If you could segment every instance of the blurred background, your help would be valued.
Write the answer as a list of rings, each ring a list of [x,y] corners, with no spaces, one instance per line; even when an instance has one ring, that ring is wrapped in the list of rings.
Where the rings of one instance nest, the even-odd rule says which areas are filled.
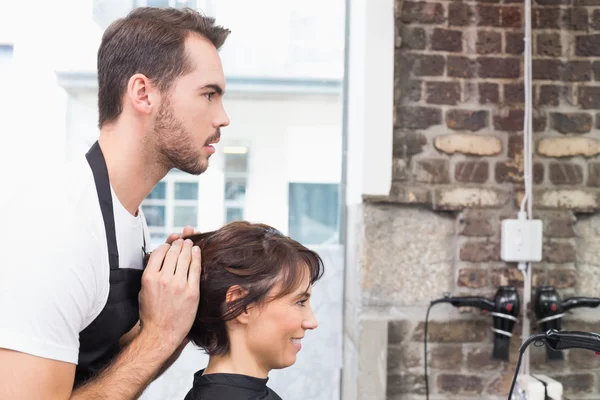
[[[222,133],[221,141],[206,173],[196,177],[174,169],[165,177],[143,203],[154,246],[164,242],[168,235],[190,224],[201,231],[214,230],[228,222],[242,219],[267,223],[318,251],[326,261],[327,273],[314,297],[317,318],[325,322],[317,335],[308,333],[302,356],[292,369],[272,372],[270,385],[286,399],[339,398],[342,339],[343,252],[340,244],[342,156],[342,93],[344,72],[345,0],[296,2],[275,0],[252,2],[244,0],[68,0],[25,2],[0,0],[0,106],[1,162],[6,188],[45,166],[54,165],[84,154],[97,138],[97,99],[96,54],[104,29],[113,21],[139,6],[192,7],[216,18],[217,22],[233,31],[221,52],[227,82],[225,108],[232,122]],[[206,366],[207,356],[190,345],[177,363],[145,392],[143,399],[182,399],[191,386],[194,372]],[[42,227],[50,233],[53,227]]]

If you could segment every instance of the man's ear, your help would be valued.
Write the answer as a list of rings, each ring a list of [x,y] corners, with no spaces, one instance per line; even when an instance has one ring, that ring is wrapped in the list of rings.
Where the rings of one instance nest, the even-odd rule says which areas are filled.
[[[231,304],[245,297],[248,293],[248,291],[242,288],[238,285],[233,285],[228,289],[225,300],[227,305]],[[238,316],[235,319],[238,323],[243,324],[247,324],[249,317],[248,310],[245,308],[243,312]]]
[[[140,73],[136,73],[128,80],[126,96],[133,109],[142,114],[146,115],[150,115],[157,106],[160,99],[160,93],[151,81],[144,75]]]

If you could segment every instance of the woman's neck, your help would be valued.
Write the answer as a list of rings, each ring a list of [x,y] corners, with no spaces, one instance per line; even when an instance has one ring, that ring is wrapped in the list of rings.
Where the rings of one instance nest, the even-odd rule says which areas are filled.
[[[234,351],[230,350],[226,355],[220,356],[210,356],[208,365],[203,374],[227,373],[234,374],[240,374],[263,379],[267,378],[269,370],[259,365],[254,356],[247,352]]]

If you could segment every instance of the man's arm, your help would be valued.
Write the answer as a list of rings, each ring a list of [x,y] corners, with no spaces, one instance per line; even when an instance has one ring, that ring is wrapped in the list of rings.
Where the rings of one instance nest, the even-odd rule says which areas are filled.
[[[171,246],[165,244],[153,252],[142,279],[142,290],[140,294],[140,318],[143,326],[136,338],[126,347],[112,363],[95,378],[71,393],[75,371],[75,364],[56,361],[8,350],[0,350],[0,399],[29,400],[65,400],[69,399],[84,400],[128,400],[137,398],[155,377],[165,363],[182,343],[190,328],[196,315],[199,296],[199,284],[201,263],[199,249],[192,251],[192,242],[179,240]]]

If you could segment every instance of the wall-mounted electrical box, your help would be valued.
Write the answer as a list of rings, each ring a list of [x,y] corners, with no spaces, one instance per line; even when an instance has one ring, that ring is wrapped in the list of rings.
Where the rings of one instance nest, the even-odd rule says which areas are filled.
[[[503,261],[510,262],[540,262],[542,258],[543,226],[541,220],[515,219],[507,219],[502,221],[501,232],[501,257]]]

